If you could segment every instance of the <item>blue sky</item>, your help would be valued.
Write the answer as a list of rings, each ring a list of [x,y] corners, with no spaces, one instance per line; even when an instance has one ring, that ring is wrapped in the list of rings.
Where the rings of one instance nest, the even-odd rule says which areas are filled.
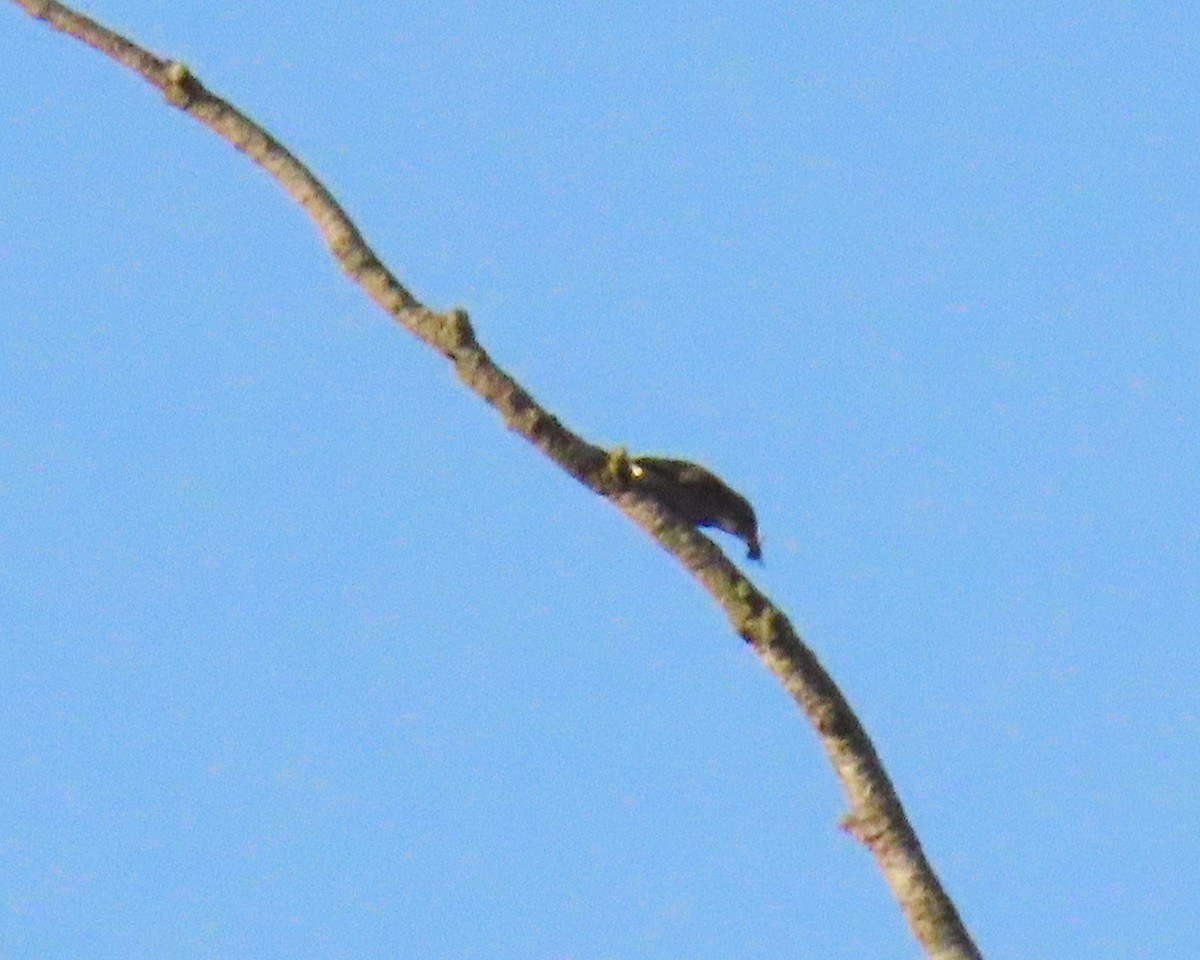
[[[1193,957],[1198,936],[1197,463],[1200,16],[1176,4],[917,4],[887,11],[837,4],[492,4],[446,1],[396,4],[93,4],[88,12],[194,72],[269,128],[326,180],[388,264],[431,307],[466,306],[492,356],[590,441],[703,461],[756,504],[767,564],[752,575],[792,616],[864,718],[938,870],[987,957]],[[334,269],[311,226],[262,172],[118,67],[4,5],[0,10],[0,619],[0,953],[23,958],[914,957],[918,954],[870,859],[836,828],[844,804],[814,737],[780,689],[684,573],[624,518],[541,459],[456,381],[446,364],[390,323]]]

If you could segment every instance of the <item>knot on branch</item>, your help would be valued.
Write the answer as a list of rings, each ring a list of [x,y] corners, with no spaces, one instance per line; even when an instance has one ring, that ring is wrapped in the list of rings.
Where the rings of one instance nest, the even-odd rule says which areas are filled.
[[[204,92],[204,88],[186,65],[179,61],[170,61],[163,71],[162,84],[163,95],[167,102],[181,109],[185,109]]]
[[[456,308],[444,315],[440,340],[447,355],[454,357],[459,351],[478,345],[466,309]]]

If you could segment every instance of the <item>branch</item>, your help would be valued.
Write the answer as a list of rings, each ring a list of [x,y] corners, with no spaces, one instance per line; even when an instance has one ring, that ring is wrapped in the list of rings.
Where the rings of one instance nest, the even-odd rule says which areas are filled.
[[[421,304],[378,259],[350,218],[316,177],[270,134],[230,104],[209,92],[182,63],[164,60],[88,18],[52,0],[12,0],[32,16],[85,43],[136,72],[162,93],[167,102],[203,123],[266,170],[310,216],[342,270],[398,324],[450,360],[463,383],[496,409],[505,425],[531,443],[567,473],[609,501],[642,528],[689,571],[724,610],[731,625],[780,681],[811,722],[845,790],[850,810],[841,825],[871,851],[926,954],[936,960],[982,960],[928,861],[868,736],[836,686],[786,618],[711,541],[663,507],[657,499],[623,482],[605,450],[589,443],[563,425],[493,361],[477,339],[465,311],[436,312]]]

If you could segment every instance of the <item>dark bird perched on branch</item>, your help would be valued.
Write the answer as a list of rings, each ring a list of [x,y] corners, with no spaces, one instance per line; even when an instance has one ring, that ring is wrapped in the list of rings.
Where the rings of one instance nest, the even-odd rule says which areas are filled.
[[[630,481],[653,494],[682,519],[699,527],[713,527],[741,538],[748,546],[748,559],[761,560],[761,549],[758,537],[756,517],[750,503],[709,470],[688,461],[649,456],[629,457],[626,470]]]

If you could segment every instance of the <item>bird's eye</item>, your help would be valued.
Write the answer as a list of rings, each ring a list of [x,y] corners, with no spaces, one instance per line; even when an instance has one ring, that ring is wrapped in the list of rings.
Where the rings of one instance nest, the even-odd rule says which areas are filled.
[[[639,480],[644,474],[644,469],[640,466],[636,464],[631,464],[629,469],[632,477]]]

